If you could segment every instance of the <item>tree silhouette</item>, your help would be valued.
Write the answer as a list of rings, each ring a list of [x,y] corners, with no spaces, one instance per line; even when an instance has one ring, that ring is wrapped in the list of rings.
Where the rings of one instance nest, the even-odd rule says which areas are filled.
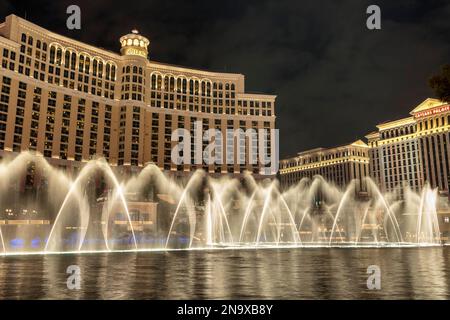
[[[441,69],[441,73],[433,76],[429,79],[429,85],[439,99],[445,102],[449,102],[450,100],[450,64],[445,64]]]

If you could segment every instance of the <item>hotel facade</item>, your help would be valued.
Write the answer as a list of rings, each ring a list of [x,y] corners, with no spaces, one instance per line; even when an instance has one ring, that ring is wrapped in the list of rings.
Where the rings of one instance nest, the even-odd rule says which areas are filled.
[[[321,176],[326,180],[332,182],[338,186],[344,188],[352,181],[356,183],[355,187],[357,192],[367,192],[367,186],[364,178],[369,175],[369,147],[363,141],[359,140],[350,144],[329,148],[318,148],[298,153],[296,157],[285,159],[280,162],[280,180],[281,186],[285,188],[295,184],[304,178],[312,178],[317,175]]]
[[[355,179],[359,190],[364,192],[366,187],[361,181],[361,177],[370,176],[376,183],[382,192],[402,192],[404,186],[408,186],[415,191],[420,191],[427,182],[433,188],[437,188],[441,197],[449,197],[450,171],[450,105],[436,99],[428,98],[412,110],[408,117],[394,121],[390,121],[377,125],[377,130],[366,135],[367,144],[362,141],[340,147],[325,149],[321,148],[299,153],[296,157],[280,161],[280,175],[281,183],[285,188],[295,184],[303,178],[319,175],[341,187],[345,187],[351,180]]]
[[[450,105],[436,99],[428,98],[410,112],[410,116],[399,120],[382,123],[377,126],[378,130],[367,135],[368,142],[370,149],[370,175],[376,180],[382,191],[387,192],[393,192],[406,185],[416,191],[421,190],[426,182],[433,188],[437,188],[441,196],[449,196],[450,167]]]
[[[185,174],[200,168],[211,174],[227,174],[238,175],[247,170],[258,176],[262,165],[249,160],[258,152],[257,147],[244,140],[245,150],[234,140],[225,139],[222,146],[216,148],[216,154],[223,159],[222,164],[176,164],[171,161],[171,152],[176,142],[171,140],[172,132],[179,127],[194,131],[194,123],[201,123],[203,131],[210,129],[220,129],[223,133],[228,129],[275,129],[275,95],[245,93],[245,79],[242,74],[222,73],[198,70],[155,62],[148,59],[150,41],[135,30],[120,38],[120,54],[101,49],[54,33],[14,15],[9,15],[0,26],[0,50],[1,58],[0,81],[0,156],[5,157],[23,151],[33,151],[46,157],[50,163],[64,168],[68,171],[78,171],[83,164],[93,158],[104,157],[111,166],[118,166],[120,170],[137,170],[149,163],[153,163],[163,170],[177,174]],[[246,162],[227,163],[226,154],[234,147],[234,154],[245,153]],[[270,157],[276,149],[270,134],[265,142],[266,155]],[[203,141],[203,147],[210,142]]]

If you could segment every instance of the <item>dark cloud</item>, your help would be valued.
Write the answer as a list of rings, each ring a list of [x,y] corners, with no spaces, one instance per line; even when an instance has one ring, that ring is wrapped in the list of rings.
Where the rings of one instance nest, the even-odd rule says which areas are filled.
[[[277,122],[281,135],[281,156],[287,156],[308,148],[345,143],[364,136],[379,122],[404,116],[416,105],[432,93],[427,86],[427,79],[449,60],[450,8],[448,1],[421,1],[417,0],[377,1],[382,11],[382,30],[370,31],[366,28],[366,8],[373,2],[348,0],[343,1],[323,0],[299,1],[147,1],[36,1],[28,3],[16,0],[3,2],[0,12],[3,16],[13,12],[28,19],[49,29],[118,52],[118,38],[135,27],[151,39],[150,56],[153,60],[219,71],[238,72],[246,75],[246,89],[251,92],[264,92],[277,94]],[[65,8],[71,4],[78,4],[82,10],[82,31],[70,31],[65,28]]]

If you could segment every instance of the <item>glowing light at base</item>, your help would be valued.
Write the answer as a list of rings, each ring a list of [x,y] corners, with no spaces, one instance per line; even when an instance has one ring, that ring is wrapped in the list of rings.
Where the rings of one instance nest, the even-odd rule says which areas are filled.
[[[135,174],[123,175],[101,158],[87,162],[75,178],[49,165],[44,158],[25,152],[10,161],[0,163],[0,192],[3,196],[0,200],[1,210],[8,210],[0,224],[0,237],[3,255],[42,254],[87,254],[97,252],[146,252],[178,250],[239,250],[285,248],[344,248],[365,247],[390,248],[441,245],[441,235],[437,215],[438,193],[427,185],[420,193],[404,188],[400,194],[383,194],[372,180],[367,179],[367,195],[361,198],[352,182],[346,189],[340,189],[318,176],[311,179],[306,179],[286,190],[280,190],[277,180],[255,181],[251,174],[246,174],[241,181],[229,177],[213,178],[199,170],[181,179],[165,173],[151,163]],[[10,187],[24,176],[31,163],[41,173],[49,189],[38,197],[42,203],[27,203],[29,210],[21,210],[22,215],[40,213],[39,223],[32,223],[30,218],[14,215],[8,200],[18,191]]]

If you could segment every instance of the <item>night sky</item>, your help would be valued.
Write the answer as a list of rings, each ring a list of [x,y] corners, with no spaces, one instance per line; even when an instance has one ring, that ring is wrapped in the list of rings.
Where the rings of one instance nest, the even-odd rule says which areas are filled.
[[[450,63],[450,1],[432,1],[404,0],[389,1],[325,0],[297,1],[278,0],[266,1],[218,1],[154,0],[112,2],[95,0],[83,1],[37,1],[1,0],[0,7],[1,20],[10,13],[14,13],[48,29],[100,47],[119,52],[119,38],[135,27],[150,40],[150,60],[215,71],[243,73],[246,77],[246,91],[274,94],[278,96],[276,105],[277,125],[280,130],[280,152],[282,158],[310,148],[331,146],[351,142],[374,130],[376,124],[406,116],[412,108],[434,93],[427,86],[427,79],[445,63]],[[72,4],[80,5],[82,14],[82,30],[72,32],[66,28],[66,7]],[[366,7],[374,3],[381,7],[382,29],[373,31],[366,28]]]

